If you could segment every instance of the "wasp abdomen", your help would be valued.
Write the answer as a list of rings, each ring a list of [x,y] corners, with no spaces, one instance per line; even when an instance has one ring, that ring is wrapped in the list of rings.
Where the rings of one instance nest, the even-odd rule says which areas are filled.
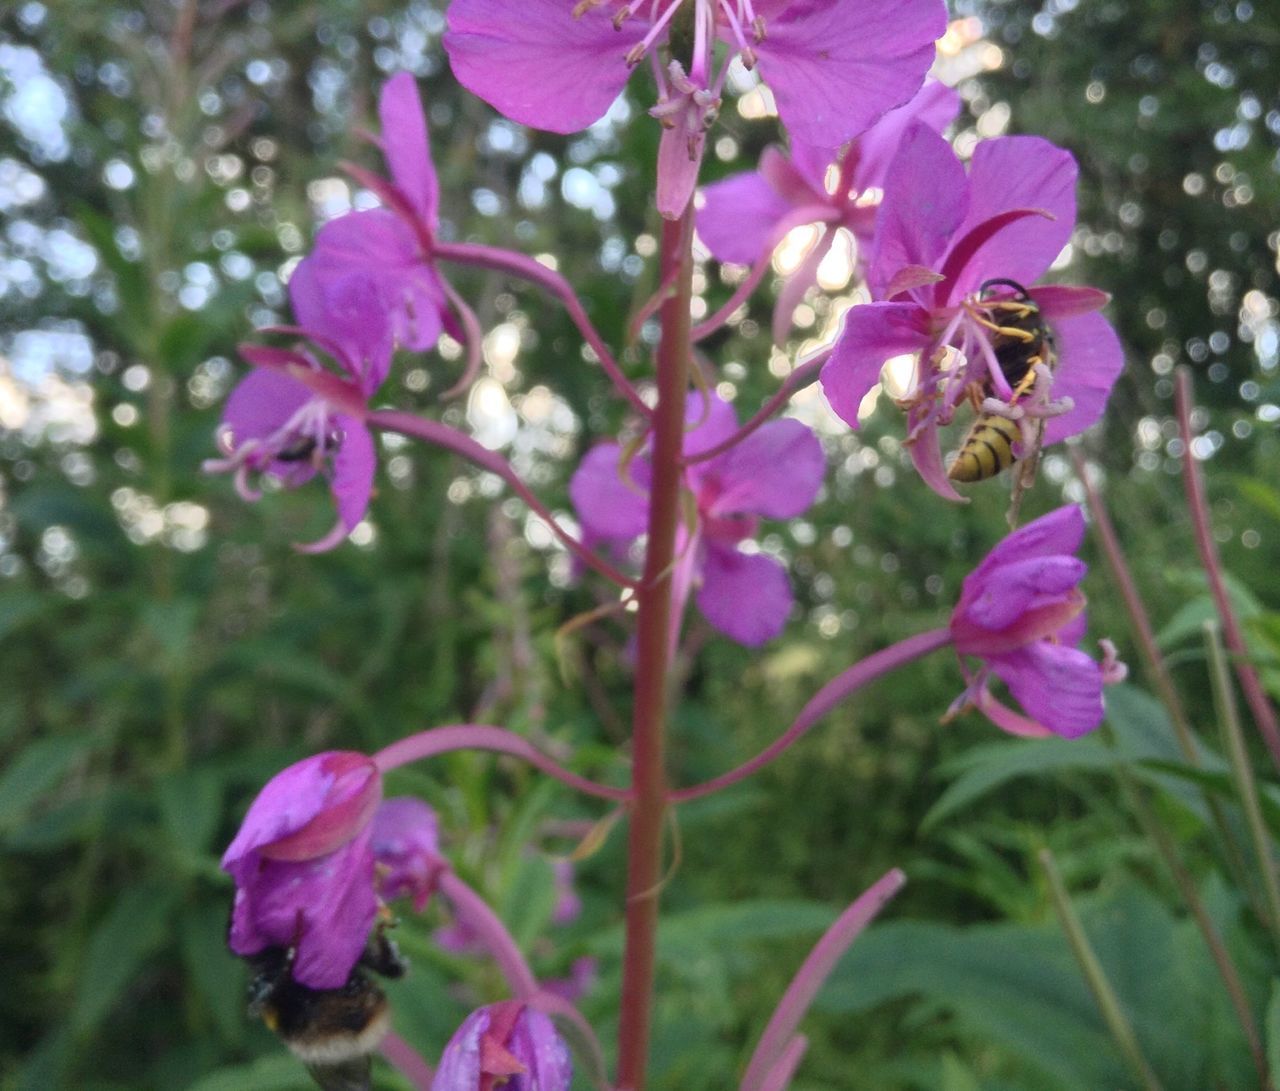
[[[1021,428],[1017,422],[994,413],[983,413],[973,423],[948,471],[948,478],[961,482],[976,482],[988,479],[1011,466],[1015,460],[1014,444],[1021,440]]]

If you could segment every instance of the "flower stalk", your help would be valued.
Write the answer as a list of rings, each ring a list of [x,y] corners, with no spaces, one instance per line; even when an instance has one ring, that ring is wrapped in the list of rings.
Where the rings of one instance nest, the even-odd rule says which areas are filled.
[[[644,1085],[649,1041],[663,836],[667,803],[667,783],[664,762],[668,680],[671,654],[669,635],[672,609],[672,577],[680,515],[685,407],[688,386],[693,216],[688,209],[680,219],[664,222],[662,236],[662,279],[674,272],[674,291],[660,309],[662,329],[657,355],[658,399],[653,418],[652,483],[644,573],[638,595],[637,650],[632,746],[633,774],[628,850],[625,944],[619,1038],[618,1087],[636,1090]]]

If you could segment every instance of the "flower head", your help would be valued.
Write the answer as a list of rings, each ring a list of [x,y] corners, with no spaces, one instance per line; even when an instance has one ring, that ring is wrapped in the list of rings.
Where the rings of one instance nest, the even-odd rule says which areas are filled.
[[[876,302],[850,309],[822,376],[822,386],[836,414],[856,428],[861,400],[879,381],[882,366],[890,356],[916,356],[915,388],[905,403],[909,425],[908,442],[914,462],[928,484],[944,497],[959,499],[943,468],[938,432],[975,389],[985,393],[984,408],[1043,429],[1043,443],[1053,443],[1079,433],[1098,419],[1124,359],[1115,331],[1097,311],[1108,297],[1095,289],[1063,286],[1030,287],[1025,294],[1051,331],[1057,359],[1034,367],[1029,390],[1015,392],[999,363],[992,335],[1004,310],[1047,269],[1069,239],[1075,220],[1076,164],[1070,153],[1034,136],[1007,137],[978,143],[968,175],[947,142],[925,124],[913,123],[887,173],[868,278]]]
[[[333,529],[318,541],[298,548],[315,553],[335,546],[365,517],[372,491],[377,458],[373,440],[364,422],[368,399],[386,375],[365,359],[350,357],[340,345],[329,343],[338,370],[325,367],[312,349],[286,350],[244,345],[240,352],[256,368],[231,392],[224,409],[217,440],[223,457],[205,462],[207,472],[233,472],[238,492],[250,502],[262,497],[254,479],[264,474],[293,489],[319,474],[327,478],[339,515]]]
[[[468,1016],[446,1046],[432,1084],[432,1091],[535,1091],[567,1091],[572,1078],[572,1065],[568,1049],[548,1016],[520,1001],[505,1001],[479,1009]]]
[[[874,192],[883,188],[888,166],[909,123],[919,120],[940,133],[958,114],[961,102],[955,90],[929,79],[910,102],[888,112],[845,147],[815,146],[792,139],[790,156],[772,145],[763,152],[758,170],[735,175],[705,187],[697,219],[697,231],[717,261],[744,264],[765,261],[790,230],[809,224],[821,225],[823,233],[801,266],[793,273],[779,298],[774,318],[775,341],[785,337],[795,306],[817,278],[817,270],[843,227],[853,235],[859,264],[871,250],[876,212]]]
[[[228,944],[237,955],[252,956],[272,947],[293,949],[292,975],[298,982],[312,989],[342,988],[362,954],[375,917],[374,859],[370,846],[372,817],[381,797],[381,775],[371,758],[355,752],[330,750],[287,767],[268,782],[251,805],[238,832],[222,858],[221,868],[232,876],[237,887]]]
[[[1101,665],[1077,647],[1085,632],[1085,598],[1078,586],[1088,567],[1074,555],[1084,536],[1084,521],[1079,507],[1070,504],[1026,525],[1002,540],[965,580],[949,626],[958,655],[980,659],[983,665],[971,676],[966,670],[969,686],[952,708],[953,712],[972,703],[1005,730],[1022,735],[1057,734],[1071,739],[1096,728],[1103,718],[1102,686],[1123,676],[1110,650]],[[1002,681],[1027,715],[1021,715],[996,701],[985,687],[992,673]]]
[[[406,895],[410,896],[415,911],[422,912],[435,887],[438,876],[447,865],[439,850],[438,823],[434,811],[423,801],[410,797],[396,797],[383,802],[373,816],[372,849],[376,862],[378,892],[385,902]]]
[[[946,8],[935,0],[905,0],[888,6],[868,0],[531,0],[454,0],[449,9],[445,45],[458,80],[509,118],[542,129],[566,133],[583,129],[604,115],[637,65],[647,60],[658,85],[658,102],[652,111],[666,127],[660,161],[658,206],[665,216],[680,216],[691,194],[707,129],[715,120],[730,62],[738,56],[770,85],[782,121],[794,138],[812,144],[839,145],[868,127],[883,112],[910,99],[934,58],[933,42],[946,30]]]
[[[807,427],[796,420],[772,421],[720,454],[687,466],[684,483],[698,515],[695,526],[683,528],[678,542],[679,558],[673,577],[678,606],[674,613],[676,626],[691,587],[697,585],[697,607],[716,629],[740,643],[755,647],[779,635],[793,600],[784,568],[774,559],[758,552],[743,552],[738,545],[754,537],[761,518],[786,519],[798,516],[815,500],[825,469],[821,444]],[[624,468],[619,444],[596,445],[586,456],[570,482],[570,495],[589,540],[622,549],[646,532],[650,465],[647,454],[638,455]],[[710,450],[734,434],[738,424],[732,407],[714,394],[690,398],[684,447],[685,458]]]

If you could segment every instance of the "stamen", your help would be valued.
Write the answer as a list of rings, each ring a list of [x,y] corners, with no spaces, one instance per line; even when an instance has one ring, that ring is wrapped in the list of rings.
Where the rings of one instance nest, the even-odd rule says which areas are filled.
[[[685,0],[672,0],[671,4],[653,24],[643,39],[634,46],[626,55],[626,63],[631,67],[636,66],[666,28]]]
[[[630,5],[624,5],[613,17],[612,22],[615,30],[620,31],[623,29],[623,24],[632,16],[632,10]]]

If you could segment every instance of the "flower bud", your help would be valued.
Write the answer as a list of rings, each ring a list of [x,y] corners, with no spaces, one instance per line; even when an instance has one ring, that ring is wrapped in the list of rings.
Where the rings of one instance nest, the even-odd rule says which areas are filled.
[[[568,1049],[548,1016],[520,1001],[512,1000],[484,1007],[469,1015],[445,1048],[432,1085],[432,1091],[489,1091],[500,1086],[505,1091],[568,1091],[572,1076],[572,1067]]]

